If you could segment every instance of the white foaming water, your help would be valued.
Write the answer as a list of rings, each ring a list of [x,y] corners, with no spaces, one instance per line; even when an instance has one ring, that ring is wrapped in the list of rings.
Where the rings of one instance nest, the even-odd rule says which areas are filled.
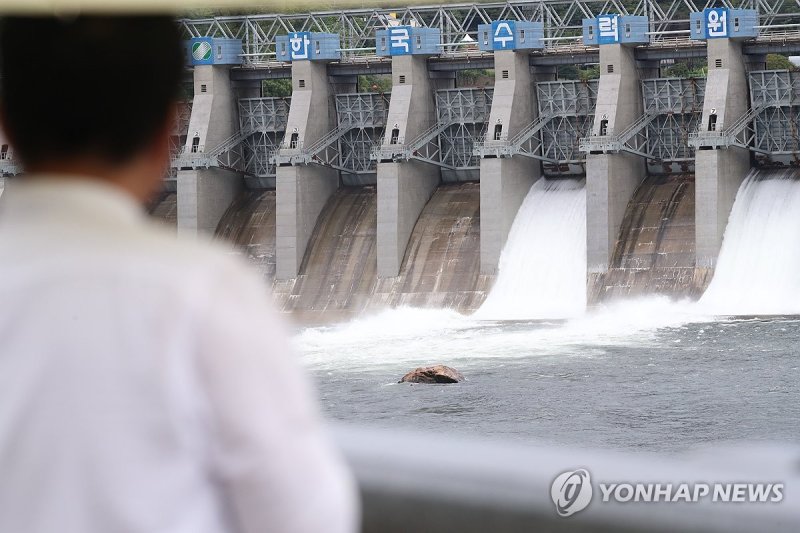
[[[768,172],[752,172],[740,187],[729,219],[714,276],[707,290],[698,303],[698,311],[720,315],[781,314],[800,314],[800,240],[797,235],[800,224],[800,181],[794,171]]]
[[[463,368],[483,365],[487,359],[509,359],[558,355],[581,357],[591,357],[604,352],[612,345],[645,345],[652,341],[657,330],[712,319],[696,315],[693,303],[673,301],[665,297],[656,296],[612,303],[567,320],[527,322],[489,321],[462,315],[450,310],[399,308],[334,326],[305,329],[294,338],[295,345],[304,356],[304,362],[315,369],[348,370],[390,366],[408,367],[438,363],[451,364]]]
[[[483,305],[475,314],[475,318],[495,320],[513,320],[574,317],[583,313],[586,306],[586,195],[584,182],[575,180],[548,180],[540,179],[531,188],[520,208],[511,229],[499,262],[499,273],[495,284]]]

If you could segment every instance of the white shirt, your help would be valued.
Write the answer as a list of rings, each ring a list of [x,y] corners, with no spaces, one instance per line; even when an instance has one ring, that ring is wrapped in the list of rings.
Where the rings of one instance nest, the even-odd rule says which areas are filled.
[[[289,347],[281,319],[269,305],[265,284],[229,254],[205,244],[179,242],[148,219],[136,203],[113,187],[74,179],[21,178],[8,185],[0,203],[0,533],[349,533],[357,528],[357,503],[353,481],[325,436],[311,391]]]

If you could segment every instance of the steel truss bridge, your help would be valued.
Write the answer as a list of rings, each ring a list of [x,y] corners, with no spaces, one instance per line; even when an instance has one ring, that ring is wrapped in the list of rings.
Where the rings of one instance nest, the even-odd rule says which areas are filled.
[[[791,43],[800,43],[800,0],[709,0],[705,2],[690,0],[638,0],[631,2],[616,0],[521,0],[516,1],[391,8],[352,9],[301,14],[261,14],[180,20],[185,37],[209,37],[241,39],[243,43],[243,67],[268,68],[283,65],[275,60],[275,37],[297,31],[335,32],[341,36],[342,64],[387,60],[375,56],[375,31],[394,25],[413,25],[440,28],[442,45],[441,57],[456,60],[472,59],[479,60],[492,54],[477,52],[476,47],[478,25],[500,19],[544,22],[546,49],[538,55],[574,55],[597,50],[585,47],[580,40],[582,20],[610,12],[622,14],[646,16],[650,22],[651,44],[645,48],[666,49],[673,58],[676,51],[694,49],[693,55],[704,55],[704,45],[688,39],[689,13],[703,10],[707,7],[753,8],[760,13],[760,36],[753,44],[761,45],[754,52],[763,53]],[[793,45],[789,51],[800,49]]]

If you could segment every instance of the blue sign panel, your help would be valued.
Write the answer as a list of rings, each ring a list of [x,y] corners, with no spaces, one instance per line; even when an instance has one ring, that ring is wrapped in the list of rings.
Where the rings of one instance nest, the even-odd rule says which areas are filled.
[[[597,18],[598,32],[598,44],[615,44],[620,41],[619,26],[619,15],[615,14],[601,15]]]
[[[301,60],[310,58],[311,42],[311,32],[295,32],[288,35],[289,49],[289,56],[291,60]]]
[[[209,37],[205,37],[201,38],[195,38],[191,39],[189,46],[190,61],[192,65],[209,65],[214,64],[213,39]]]
[[[705,35],[706,39],[713,38],[725,38],[729,37],[729,29],[728,25],[729,17],[729,10],[726,8],[707,8],[703,10]]]
[[[387,32],[389,51],[389,55],[393,56],[398,55],[407,55],[412,54],[412,41],[411,36],[412,28],[408,26],[398,26],[388,28]]]
[[[515,37],[516,33],[515,21],[494,21],[491,23],[492,43],[492,50],[511,50],[516,48],[516,41]]]

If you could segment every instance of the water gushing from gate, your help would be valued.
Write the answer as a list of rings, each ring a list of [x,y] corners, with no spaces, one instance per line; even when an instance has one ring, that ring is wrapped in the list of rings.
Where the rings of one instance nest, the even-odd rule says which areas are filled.
[[[475,314],[475,318],[511,320],[572,317],[582,314],[586,306],[586,194],[584,180],[552,180],[540,179],[531,188],[519,210],[500,258],[498,275],[495,285],[483,305]]]

